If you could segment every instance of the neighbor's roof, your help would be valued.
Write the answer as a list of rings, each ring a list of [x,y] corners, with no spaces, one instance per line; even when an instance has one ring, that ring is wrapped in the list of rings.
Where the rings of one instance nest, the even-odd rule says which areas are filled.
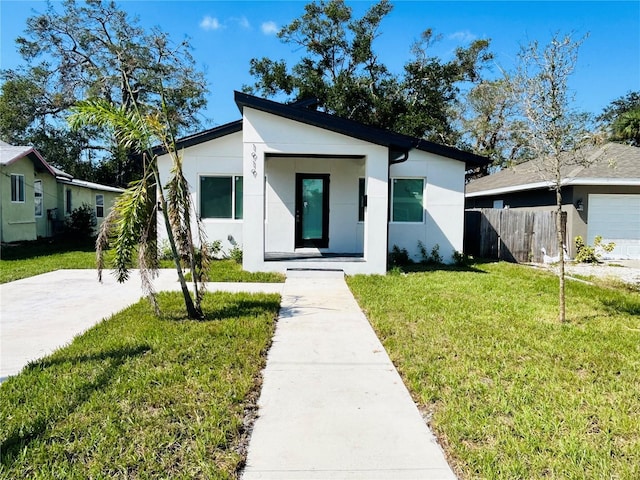
[[[579,185],[614,185],[618,186],[633,185],[640,186],[640,148],[616,143],[608,143],[602,146],[582,150],[573,161],[567,161],[561,169],[562,181],[562,186]],[[478,197],[544,188],[548,188],[554,184],[549,179],[549,169],[545,167],[549,162],[536,159],[504,169],[494,174],[473,180],[466,185],[466,197]]]
[[[56,179],[58,183],[96,190],[103,191],[121,193],[125,190],[121,188],[108,186],[87,181],[76,179],[75,178],[69,179],[67,177],[58,176]]]
[[[26,156],[31,155],[33,160],[45,170],[49,172],[60,183],[96,190],[115,192],[122,193],[124,189],[99,184],[78,179],[73,178],[73,176],[59,169],[48,164],[38,152],[36,149],[30,146],[14,146],[0,140],[0,165],[8,165]]]
[[[366,125],[361,123],[308,108],[317,104],[315,99],[289,104],[285,104],[235,91],[234,94],[236,103],[241,112],[247,107],[345,135],[379,145],[387,147],[392,151],[406,153],[413,149],[424,151],[464,162],[469,167],[484,165],[491,161],[487,158],[447,146],[383,129]],[[237,132],[242,131],[242,119],[180,139],[177,143],[178,148],[185,148]]]
[[[45,170],[55,176],[55,174],[52,168],[32,146],[17,146],[11,145],[3,141],[0,141],[0,165],[4,165],[7,166],[26,156],[31,156],[31,157],[36,165],[41,170]]]

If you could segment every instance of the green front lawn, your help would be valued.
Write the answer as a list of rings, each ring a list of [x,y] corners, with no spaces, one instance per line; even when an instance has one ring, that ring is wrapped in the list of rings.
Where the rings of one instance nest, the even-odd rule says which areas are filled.
[[[203,305],[207,318],[202,322],[185,320],[180,293],[162,293],[159,297],[163,317],[155,318],[147,301],[142,301],[94,327],[54,354],[30,365],[23,372],[0,385],[0,478],[80,479],[91,478],[234,478],[243,459],[242,448],[245,418],[257,397],[260,371],[265,362],[264,355],[270,343],[279,306],[279,295],[206,294]]]
[[[212,260],[209,267],[208,280],[211,282],[245,282],[268,283],[281,283],[285,281],[285,275],[280,273],[272,272],[247,272],[242,269],[242,265],[231,259]]]
[[[567,324],[557,323],[557,279],[550,274],[514,264],[479,264],[465,271],[441,270],[386,276],[356,276],[348,279],[348,283],[436,433],[460,478],[603,478],[640,479],[640,294],[623,288],[605,288],[569,281],[567,287]]]
[[[60,241],[54,242],[44,241],[30,242],[18,246],[8,245],[2,245],[0,253],[0,283],[5,283],[60,269],[88,269],[96,267],[96,255],[93,243],[68,243]]]
[[[29,242],[19,246],[2,246],[0,253],[0,283],[5,283],[61,269],[89,269],[96,268],[96,260],[95,247],[93,243],[70,243],[62,241],[43,241]],[[213,282],[244,282],[275,283],[284,282],[285,276],[279,273],[263,272],[248,272],[243,270],[241,265],[230,259],[212,260],[209,272],[209,280]],[[172,260],[161,260],[161,268],[175,268]],[[111,257],[111,252],[106,252],[107,268]]]

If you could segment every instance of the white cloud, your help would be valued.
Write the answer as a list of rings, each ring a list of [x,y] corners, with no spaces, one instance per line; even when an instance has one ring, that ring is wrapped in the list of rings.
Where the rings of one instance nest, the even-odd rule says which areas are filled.
[[[261,28],[262,32],[266,35],[273,35],[277,33],[278,32],[278,28],[275,22],[272,21],[262,22]]]
[[[218,20],[217,18],[209,16],[205,16],[201,21],[199,25],[203,30],[217,30],[221,28],[222,28],[222,26]]]
[[[463,30],[465,31],[459,31],[449,35],[448,37],[449,39],[464,42],[469,42],[474,41],[477,37],[476,35],[472,33],[468,30]]]
[[[249,29],[251,28],[249,20],[244,16],[241,17],[236,19],[238,23],[242,28]]]

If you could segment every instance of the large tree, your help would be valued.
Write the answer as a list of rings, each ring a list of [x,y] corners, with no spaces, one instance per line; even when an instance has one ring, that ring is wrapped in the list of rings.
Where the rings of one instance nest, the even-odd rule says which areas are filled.
[[[28,18],[25,36],[17,38],[17,46],[27,65],[20,69],[2,72],[5,79],[0,100],[0,135],[35,144],[36,135],[62,131],[66,128],[64,120],[71,106],[85,98],[99,98],[128,110],[136,103],[143,112],[163,109],[171,122],[172,133],[184,133],[200,126],[197,113],[205,104],[206,87],[203,74],[196,69],[189,42],[185,40],[178,43],[172,42],[168,34],[156,29],[145,31],[136,18],[132,18],[112,1],[89,0],[80,4],[73,0],[65,0],[61,6],[48,1],[46,11]],[[107,152],[107,159],[114,163],[115,167],[104,171],[114,171],[116,177],[109,183],[125,184],[142,172],[140,166],[133,162],[107,132],[95,127],[88,127],[89,131],[80,131],[76,135],[84,140],[78,143],[84,156],[66,160],[67,165],[91,158],[86,152],[91,150]],[[48,156],[47,148],[36,144],[54,164],[63,160]],[[11,118],[22,120],[17,124],[9,122]],[[124,78],[129,80],[130,88],[126,88]],[[12,96],[17,90],[21,95]]]
[[[303,54],[299,61],[290,67],[285,61],[266,58],[251,60],[250,73],[257,79],[253,85],[244,87],[246,91],[267,96],[283,95],[294,101],[316,96],[327,112],[368,124],[452,145],[459,143],[460,134],[455,127],[455,108],[459,93],[459,86],[464,82],[478,82],[482,67],[492,57],[488,52],[489,41],[485,40],[474,41],[469,47],[456,49],[453,60],[446,61],[429,54],[429,49],[438,38],[431,30],[426,30],[419,41],[412,47],[413,56],[407,63],[402,74],[395,75],[380,61],[372,45],[378,36],[381,23],[393,8],[389,0],[382,0],[370,7],[361,18],[354,18],[352,10],[343,0],[313,1],[306,5],[302,16],[280,30],[278,36],[285,43],[302,50]]]
[[[640,91],[630,91],[625,95],[613,100],[596,119],[602,123],[603,127],[607,132],[611,140],[626,143],[640,148]]]
[[[585,39],[575,41],[569,35],[562,36],[556,33],[545,47],[535,41],[522,48],[519,54],[517,74],[514,78],[513,89],[516,94],[522,121],[520,125],[522,138],[526,139],[526,147],[538,161],[540,178],[550,182],[556,198],[556,214],[557,247],[559,254],[559,320],[564,323],[566,316],[565,306],[564,231],[562,220],[562,186],[566,167],[586,163],[585,147],[593,138],[590,132],[588,115],[576,110],[574,103],[574,95],[569,86],[569,81],[577,63],[579,47]]]
[[[401,83],[404,102],[402,109],[393,126],[394,130],[411,135],[450,145],[464,146],[460,143],[462,134],[456,127],[460,101],[460,87],[462,83],[475,84],[481,81],[482,69],[493,56],[488,50],[490,40],[475,40],[467,47],[456,47],[453,59],[446,62],[435,56],[429,55],[429,50],[440,38],[429,29],[423,32],[420,40],[412,46],[413,57],[405,66],[404,76]]]
[[[463,138],[475,153],[491,157],[492,163],[479,168],[473,173],[472,177],[477,177],[487,175],[491,169],[503,168],[530,158],[530,153],[526,147],[526,140],[523,135],[522,119],[518,117],[517,102],[514,93],[512,84],[509,78],[490,81],[482,81],[469,91],[466,97],[461,115],[462,130],[465,132]]]

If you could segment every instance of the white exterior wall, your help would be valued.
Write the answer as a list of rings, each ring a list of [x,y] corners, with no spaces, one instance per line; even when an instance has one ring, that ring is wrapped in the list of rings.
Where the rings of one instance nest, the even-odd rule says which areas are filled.
[[[365,159],[319,158],[298,158],[292,157],[282,158],[266,158],[267,186],[266,199],[265,246],[267,252],[294,252],[295,212],[295,191],[296,173],[330,174],[330,192],[329,245],[326,251],[342,253],[363,253],[363,223],[358,221],[358,193],[359,179],[365,175]]]
[[[295,173],[331,173],[330,198],[332,209],[330,220],[330,251],[339,251],[342,247],[357,251],[358,243],[357,206],[358,183],[357,176],[351,180],[347,174],[359,175],[362,170],[357,163],[344,159],[300,158],[306,155],[351,155],[364,157],[366,162],[365,173],[370,177],[367,183],[368,205],[365,214],[364,241],[364,262],[354,262],[348,265],[349,273],[384,273],[386,269],[387,250],[386,239],[386,215],[368,215],[372,211],[387,211],[387,172],[388,157],[387,148],[245,107],[243,120],[244,150],[244,219],[243,236],[244,240],[243,267],[250,271],[281,269],[282,265],[277,262],[264,262],[264,251],[293,251],[294,240],[293,203],[295,192]],[[298,158],[270,158],[269,154],[287,154]],[[269,187],[265,203],[265,173],[269,183],[279,188]],[[353,200],[349,194],[348,189],[342,190],[353,181]],[[287,174],[284,169],[287,162],[296,169]],[[346,232],[338,231],[342,225],[346,225]],[[265,219],[265,204],[269,214]],[[306,263],[307,268],[313,268],[312,263]],[[269,166],[265,171],[265,157]],[[309,171],[297,169],[315,168]],[[291,182],[287,185],[289,174]]]
[[[199,215],[200,205],[199,198],[200,176],[213,175],[221,175],[225,176],[242,175],[242,132],[238,132],[183,149],[183,170],[185,177],[189,182],[191,197],[197,213]],[[208,242],[220,240],[224,251],[228,251],[234,246],[233,242],[243,246],[243,221],[231,219],[207,219],[202,219]],[[171,165],[171,159],[167,154],[158,158],[161,179],[165,184],[169,177]],[[158,236],[160,240],[167,239],[162,219],[159,215]]]
[[[363,253],[364,261],[339,264],[347,274],[386,272],[387,252],[395,245],[406,249],[415,260],[420,260],[418,240],[424,244],[428,253],[436,243],[445,262],[451,261],[452,252],[463,250],[464,202],[464,163],[418,150],[412,150],[407,161],[390,167],[391,177],[423,178],[425,182],[424,203],[426,209],[423,223],[390,223],[387,243],[387,223],[389,204],[388,148],[245,107],[242,131],[185,148],[183,167],[198,214],[200,175],[242,175],[244,185],[243,220],[223,219],[203,219],[208,241],[220,240],[226,252],[236,244],[243,248],[243,267],[250,271],[281,270],[288,267],[325,268],[333,264],[306,262],[298,265],[294,262],[264,262],[264,252],[295,252],[295,173],[330,174],[329,253]],[[358,221],[358,179],[363,177],[366,182],[367,205],[364,223]],[[168,178],[171,164],[169,156],[159,157],[160,174],[164,183]],[[166,237],[160,216],[158,234],[161,239]],[[359,158],[335,158],[335,156],[351,156]]]
[[[422,151],[412,150],[406,162],[392,165],[390,171],[391,182],[395,178],[423,178],[425,182],[425,191],[423,195],[425,214],[423,223],[389,223],[389,249],[396,245],[400,248],[406,248],[412,258],[417,261],[421,260],[417,241],[422,242],[429,254],[435,245],[439,245],[439,252],[445,262],[451,262],[453,251],[463,252],[464,206],[464,183],[465,163]]]

